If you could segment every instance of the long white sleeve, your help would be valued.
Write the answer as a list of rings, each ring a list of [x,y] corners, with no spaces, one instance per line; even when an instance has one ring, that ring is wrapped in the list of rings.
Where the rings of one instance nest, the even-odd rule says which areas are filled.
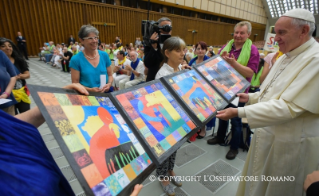
[[[238,113],[240,118],[246,117],[251,128],[257,128],[276,125],[285,123],[292,120],[306,111],[293,103],[284,101],[283,99],[276,100],[274,99],[266,102],[262,102],[247,106],[238,109]]]

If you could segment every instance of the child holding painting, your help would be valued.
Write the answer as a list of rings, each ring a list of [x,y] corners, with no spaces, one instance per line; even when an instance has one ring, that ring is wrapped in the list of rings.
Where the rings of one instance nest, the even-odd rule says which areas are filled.
[[[162,51],[164,58],[163,63],[160,69],[156,75],[156,79],[172,74],[181,70],[182,69],[182,65],[184,58],[185,52],[184,54],[184,49],[186,46],[185,42],[181,38],[177,37],[171,37],[164,42],[163,46]],[[171,179],[172,183],[179,187],[183,185],[181,182],[180,177],[169,178],[169,176],[177,176],[173,170],[175,164],[176,150],[172,155],[159,166],[157,168],[156,172],[156,176],[161,178],[161,184],[164,191],[167,195],[171,196],[175,195],[174,187],[169,183]]]

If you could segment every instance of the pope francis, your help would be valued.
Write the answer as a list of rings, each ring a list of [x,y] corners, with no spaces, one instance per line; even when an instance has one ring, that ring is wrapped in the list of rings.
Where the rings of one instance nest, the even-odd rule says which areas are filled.
[[[218,112],[217,117],[226,120],[237,116],[242,117],[246,117],[251,128],[255,128],[255,130],[242,175],[245,176],[257,176],[259,180],[253,181],[244,181],[240,182],[237,192],[238,196],[246,195],[257,196],[281,196],[285,195],[294,196],[306,195],[303,189],[303,183],[307,175],[318,169],[319,163],[319,89],[317,85],[319,84],[319,44],[311,37],[315,29],[315,19],[312,13],[304,9],[294,9],[287,12],[279,18],[275,25],[275,30],[276,34],[275,41],[277,41],[281,50],[284,54],[276,62],[268,75],[260,87],[260,92],[249,94],[237,94],[241,102],[245,102],[247,106],[240,108],[229,108]]]

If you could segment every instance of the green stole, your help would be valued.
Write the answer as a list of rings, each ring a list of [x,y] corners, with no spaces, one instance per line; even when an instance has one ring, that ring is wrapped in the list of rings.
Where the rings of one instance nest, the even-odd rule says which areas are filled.
[[[247,39],[244,44],[242,48],[241,52],[237,60],[237,62],[244,66],[247,66],[248,63],[250,58],[251,52],[252,41],[249,39]],[[231,40],[230,40],[220,53],[221,54],[225,51],[229,53],[231,49],[234,42],[234,39],[233,39]]]
[[[254,73],[254,74],[251,81],[251,86],[253,87],[260,86],[260,77],[262,73],[264,67],[262,67],[258,73],[259,74]]]

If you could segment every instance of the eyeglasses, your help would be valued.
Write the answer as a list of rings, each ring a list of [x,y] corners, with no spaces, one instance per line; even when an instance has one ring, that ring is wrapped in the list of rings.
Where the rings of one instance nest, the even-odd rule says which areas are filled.
[[[197,51],[203,50],[202,51],[206,49],[198,48],[196,48]]]
[[[85,40],[86,39],[91,41],[96,40],[100,39],[99,38],[99,36],[95,36],[97,37],[88,37],[82,38]]]

